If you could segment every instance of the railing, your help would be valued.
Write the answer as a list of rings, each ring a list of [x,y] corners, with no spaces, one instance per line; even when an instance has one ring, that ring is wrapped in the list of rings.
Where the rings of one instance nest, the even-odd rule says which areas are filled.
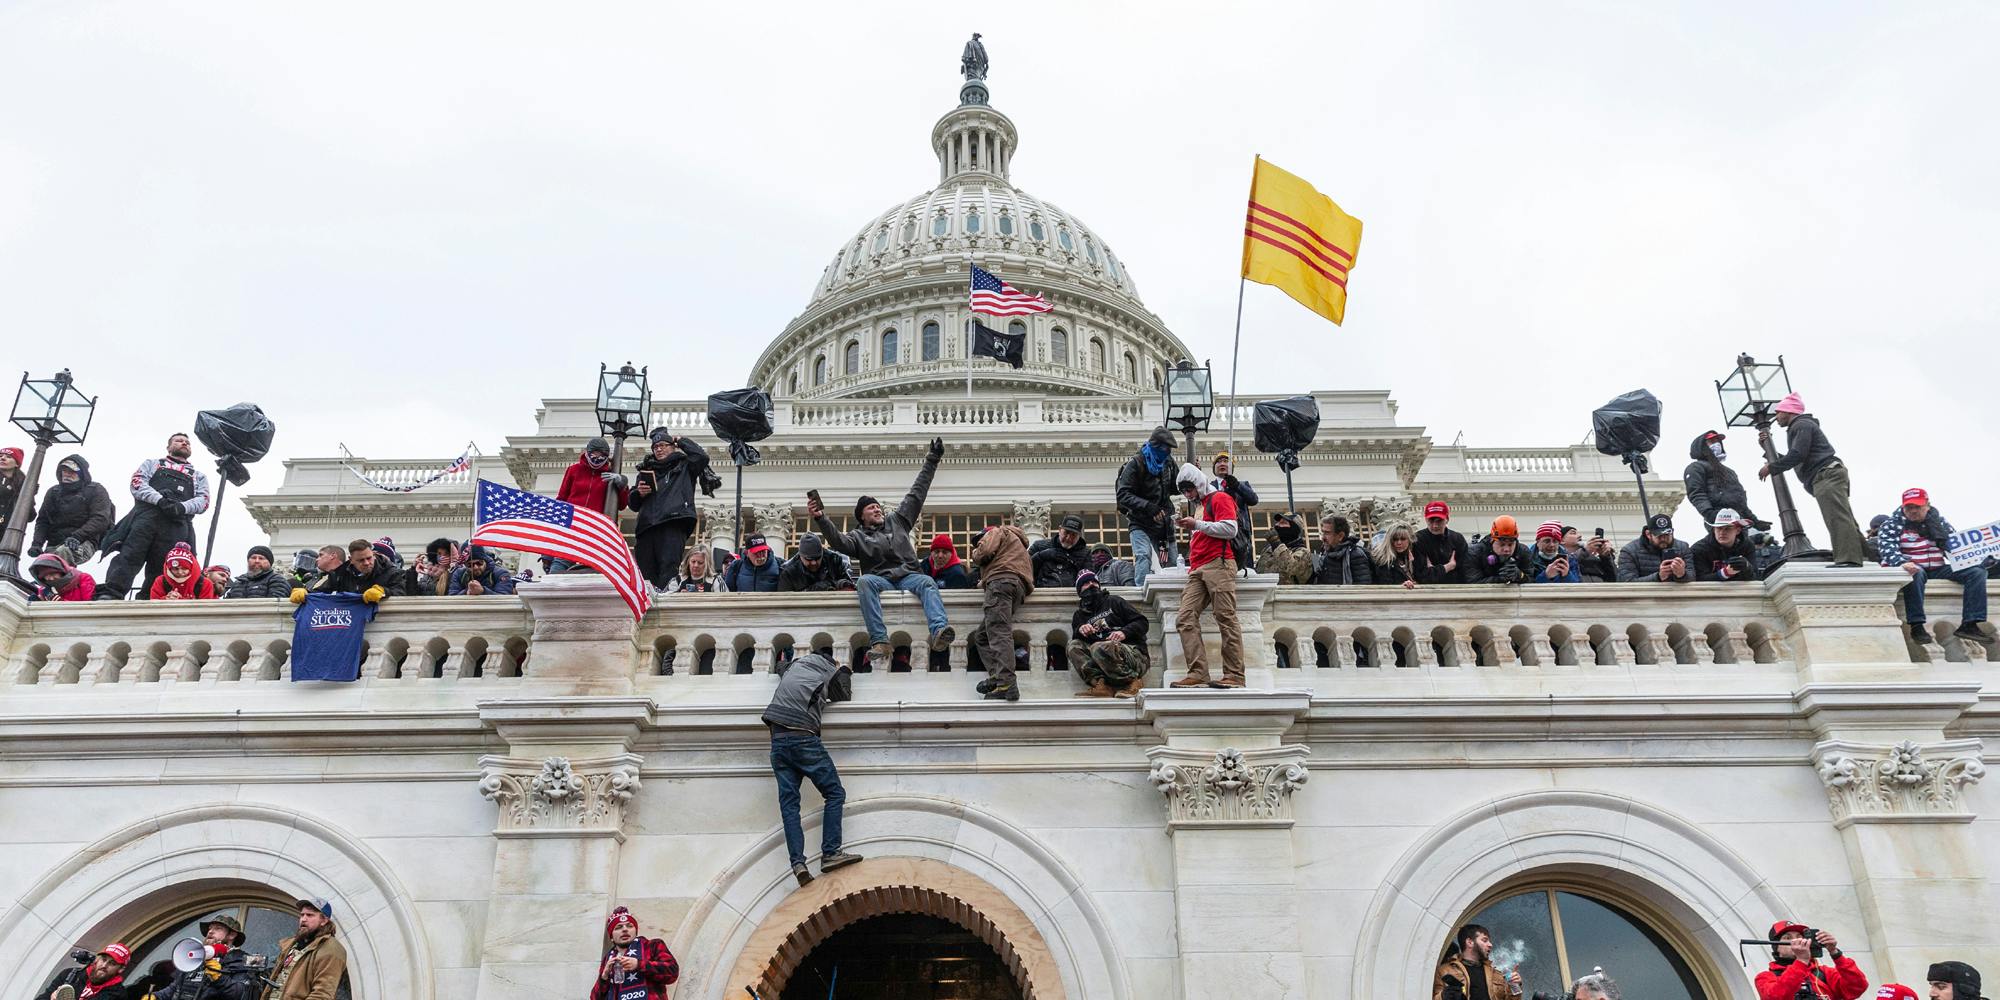
[[[1569,475],[1575,472],[1574,456],[1570,449],[1526,449],[1512,450],[1490,449],[1465,449],[1465,463],[1467,471],[1479,475],[1536,474],[1543,475]]]
[[[1020,423],[1020,406],[1015,400],[973,400],[917,403],[916,416],[918,424],[926,426],[979,426],[1010,425]]]
[[[1144,403],[1139,400],[1076,401],[1049,399],[1042,403],[1043,422],[1054,424],[1137,424],[1144,420]]]
[[[959,358],[921,362],[910,362],[874,368],[854,374],[837,376],[818,386],[802,386],[797,398],[801,400],[821,399],[865,386],[888,385],[915,380],[943,378],[964,379],[967,373],[966,360]],[[1110,391],[1122,394],[1144,391],[1142,386],[1109,373],[1080,367],[1029,362],[1021,369],[999,369],[984,365],[973,370],[974,377],[984,379],[1000,373],[1010,380],[1024,378]]]
[[[854,401],[852,402],[806,403],[794,404],[791,409],[791,425],[800,428],[833,427],[889,426],[895,422],[895,405],[885,401]]]
[[[665,427],[676,430],[704,430],[708,428],[707,416],[708,412],[705,401],[681,401],[657,402],[653,404],[649,427]]]

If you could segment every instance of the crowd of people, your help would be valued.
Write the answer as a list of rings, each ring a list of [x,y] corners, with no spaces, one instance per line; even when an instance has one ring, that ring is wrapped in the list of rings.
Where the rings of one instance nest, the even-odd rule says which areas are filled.
[[[201,953],[182,967],[172,957],[159,960],[143,971],[133,969],[134,953],[126,943],[114,942],[94,952],[79,949],[71,955],[76,966],[59,972],[34,996],[34,1000],[334,1000],[347,968],[346,950],[337,938],[333,904],[324,898],[298,900],[297,934],[277,942],[274,955],[255,955],[244,950],[247,936],[239,920],[229,912],[216,913],[199,921]]]

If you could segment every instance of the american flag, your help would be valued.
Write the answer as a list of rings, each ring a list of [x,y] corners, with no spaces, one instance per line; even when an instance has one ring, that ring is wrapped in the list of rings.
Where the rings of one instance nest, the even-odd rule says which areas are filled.
[[[481,479],[478,484],[472,544],[541,554],[594,567],[607,578],[639,619],[651,604],[651,589],[643,578],[619,528],[604,513],[575,506],[567,502],[511,488]]]
[[[970,305],[973,311],[992,316],[1013,316],[1048,312],[1054,307],[1040,296],[1021,292],[986,270],[973,265],[971,273]]]

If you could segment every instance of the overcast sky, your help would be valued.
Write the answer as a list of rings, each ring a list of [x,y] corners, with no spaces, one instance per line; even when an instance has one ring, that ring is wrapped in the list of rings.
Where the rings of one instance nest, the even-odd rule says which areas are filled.
[[[1853,470],[1857,511],[1887,510],[1905,485],[1924,484],[1961,527],[2000,516],[1994,450],[2000,138],[1985,114],[2000,86],[2000,6],[1973,3],[1835,4],[1020,3],[1009,5],[648,4],[15,2],[0,13],[0,375],[68,368],[102,403],[86,452],[106,479],[119,480],[198,410],[251,399],[282,428],[247,492],[275,490],[285,455],[444,456],[530,432],[539,398],[588,394],[599,361],[650,363],[662,396],[693,398],[741,383],[757,353],[803,305],[826,260],[871,217],[936,182],[929,127],[956,103],[958,50],[971,30],[985,33],[993,103],[1021,128],[1014,180],[1084,218],[1129,265],[1143,298],[1196,353],[1227,367],[1244,201],[1253,153],[1308,178],[1367,224],[1344,328],[1333,328],[1271,288],[1249,288],[1241,388],[1276,395],[1321,388],[1385,388],[1441,444],[1564,445],[1585,435],[1591,408],[1642,385],[1667,405],[1658,465],[1677,476],[1689,438],[1720,421],[1712,384],[1742,351],[1789,361],[1796,383]],[[235,567],[258,533],[231,493],[219,552]],[[1732,439],[1738,471],[1755,476],[1748,436]]]

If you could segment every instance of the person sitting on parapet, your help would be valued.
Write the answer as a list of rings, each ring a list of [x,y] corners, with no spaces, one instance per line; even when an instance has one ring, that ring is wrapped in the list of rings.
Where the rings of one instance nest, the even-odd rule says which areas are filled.
[[[927,495],[945,450],[942,438],[933,438],[923,465],[906,497],[893,512],[888,511],[872,496],[862,495],[855,503],[856,529],[842,533],[827,516],[815,490],[807,496],[807,509],[817,531],[831,548],[854,559],[858,563],[857,602],[871,643],[869,653],[876,669],[887,670],[892,653],[881,609],[881,593],[887,589],[915,593],[923,606],[929,628],[929,645],[933,650],[948,646],[955,637],[935,581],[919,571],[919,559],[910,536],[922,514]]]
[[[1889,515],[1877,536],[1882,566],[1902,569],[1911,579],[1902,592],[1910,638],[1921,644],[1936,645],[1936,640],[1925,627],[1924,588],[1929,579],[1944,579],[1963,587],[1961,623],[1953,634],[1958,638],[1990,647],[1994,641],[1981,627],[1987,619],[1987,570],[1977,565],[1954,570],[1948,562],[1954,530],[1938,509],[1931,507],[1926,489],[1912,488],[1903,492],[1901,505]]]
[[[1072,619],[1072,639],[1066,651],[1073,669],[1086,686],[1076,697],[1134,697],[1141,689],[1150,664],[1146,645],[1149,619],[1122,598],[1106,592],[1093,572],[1080,573],[1076,586],[1079,606]]]

